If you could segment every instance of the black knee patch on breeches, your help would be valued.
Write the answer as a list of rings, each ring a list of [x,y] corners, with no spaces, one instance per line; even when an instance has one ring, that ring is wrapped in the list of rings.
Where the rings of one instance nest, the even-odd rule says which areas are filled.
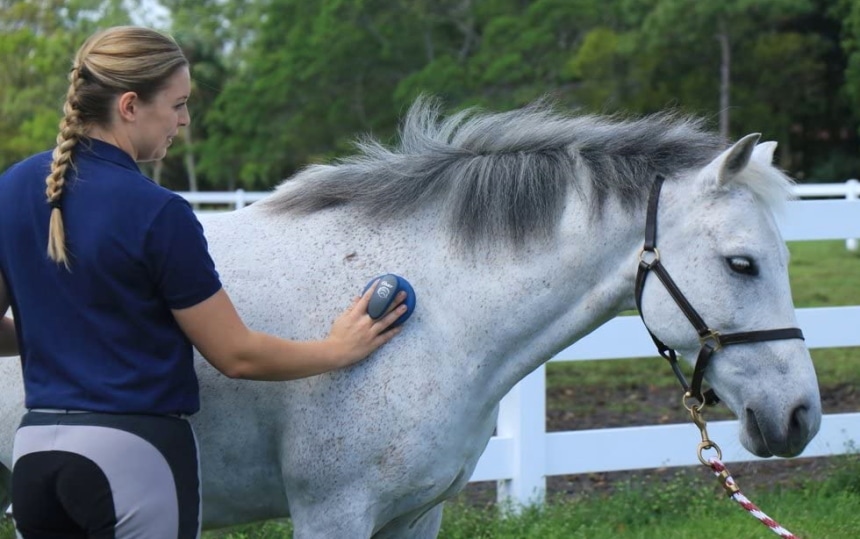
[[[59,451],[47,451],[24,455],[15,463],[17,482],[13,476],[12,496],[15,501],[15,519],[17,528],[25,537],[34,534],[41,538],[50,537],[76,539],[98,538],[113,539],[115,526],[117,521],[109,482],[102,470],[92,461],[78,454]]]

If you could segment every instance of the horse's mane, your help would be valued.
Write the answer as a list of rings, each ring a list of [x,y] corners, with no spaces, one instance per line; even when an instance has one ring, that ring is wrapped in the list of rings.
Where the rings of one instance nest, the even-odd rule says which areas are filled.
[[[400,130],[399,145],[390,149],[370,137],[357,141],[359,153],[330,165],[312,165],[297,173],[261,204],[271,212],[295,211],[307,213],[346,203],[377,218],[402,216],[423,207],[432,201],[441,204],[455,237],[469,244],[503,237],[520,246],[529,236],[551,236],[563,210],[567,189],[590,185],[597,213],[608,197],[615,197],[629,208],[641,203],[656,173],[670,178],[681,171],[705,166],[727,146],[721,138],[704,128],[704,120],[669,111],[636,119],[590,115],[565,115],[543,101],[511,112],[489,113],[468,109],[442,119],[438,101],[420,97],[410,108]]]

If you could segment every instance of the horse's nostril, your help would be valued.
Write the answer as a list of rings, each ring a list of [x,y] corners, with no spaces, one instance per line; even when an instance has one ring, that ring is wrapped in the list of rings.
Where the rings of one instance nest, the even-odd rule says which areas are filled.
[[[808,419],[808,407],[805,405],[801,405],[796,407],[791,415],[789,427],[790,434],[801,435],[804,439],[809,428]]]
[[[794,425],[803,422],[803,418],[804,418],[808,410],[804,404],[800,406],[796,407],[792,415],[792,424]]]

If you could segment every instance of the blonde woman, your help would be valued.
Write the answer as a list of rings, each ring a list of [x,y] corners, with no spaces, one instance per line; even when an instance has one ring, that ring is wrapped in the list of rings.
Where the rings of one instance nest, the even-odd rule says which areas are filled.
[[[0,177],[0,314],[11,305],[15,318],[0,321],[0,354],[22,356],[27,410],[15,438],[12,494],[15,523],[22,538],[196,538],[200,532],[200,495],[196,441],[186,417],[199,409],[198,385],[192,361],[192,344],[217,369],[229,377],[263,380],[288,380],[313,375],[357,362],[394,337],[400,328],[387,329],[405,310],[403,293],[387,315],[375,321],[366,314],[370,292],[355,300],[333,324],[326,340],[297,342],[249,330],[240,319],[221,284],[199,224],[186,201],[143,176],[136,163],[162,159],[179,129],[189,123],[190,74],[188,62],[172,38],[144,27],[115,27],[90,36],[75,56],[56,147],[14,165]]]

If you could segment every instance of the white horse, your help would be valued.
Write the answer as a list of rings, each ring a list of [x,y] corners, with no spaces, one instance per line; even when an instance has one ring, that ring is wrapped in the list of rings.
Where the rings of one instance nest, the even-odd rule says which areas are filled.
[[[322,338],[336,314],[373,277],[387,271],[405,276],[415,288],[419,305],[400,335],[364,362],[348,369],[288,383],[228,380],[198,358],[203,410],[192,418],[201,445],[206,529],[291,515],[298,538],[433,538],[439,532],[443,502],[466,484],[494,429],[500,399],[529,372],[618,313],[634,307],[634,283],[644,239],[648,193],[658,174],[666,178],[659,200],[657,228],[661,261],[685,296],[711,327],[726,333],[796,326],[787,273],[788,252],[773,219],[772,207],[787,196],[791,182],[771,165],[775,143],[759,143],[755,134],[728,148],[694,120],[666,114],[631,120],[562,114],[543,104],[500,114],[467,111],[442,119],[435,103],[420,99],[407,114],[398,146],[390,150],[369,139],[360,145],[360,155],[332,165],[309,167],[285,183],[263,203],[203,220],[207,236],[226,288],[250,327],[298,339]],[[704,373],[707,381],[740,420],[740,441],[757,456],[797,456],[819,429],[821,410],[816,375],[806,346],[798,337],[725,347],[715,353]],[[690,359],[701,347],[696,331],[656,277],[647,279],[641,300],[645,323],[658,338]],[[13,433],[23,409],[18,361],[0,361],[0,461],[9,466]]]

